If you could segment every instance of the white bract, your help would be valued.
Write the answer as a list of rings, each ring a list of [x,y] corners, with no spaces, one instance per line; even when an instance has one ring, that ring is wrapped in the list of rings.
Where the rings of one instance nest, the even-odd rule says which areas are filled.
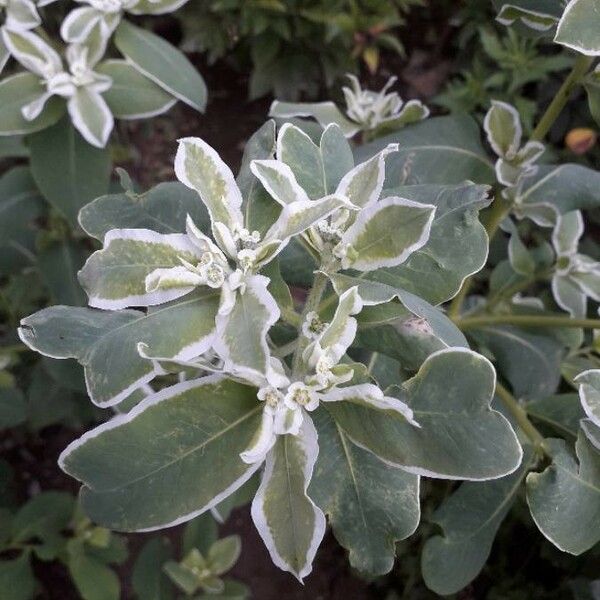
[[[35,3],[31,0],[0,0],[0,33],[2,30],[13,31],[27,31],[33,29],[41,24],[41,20],[37,11]],[[0,74],[10,56],[10,52],[6,46],[0,34]]]
[[[579,241],[584,231],[583,219],[580,211],[574,211],[558,217],[552,236],[552,242],[556,255],[556,262],[555,271],[552,278],[552,289],[554,297],[559,306],[570,313],[572,317],[585,317],[587,310],[587,297],[600,302],[600,263],[585,255],[577,253]]]
[[[334,196],[343,196],[351,202],[345,206],[341,206],[329,216],[318,221],[302,233],[303,238],[320,255],[323,268],[327,270],[347,269],[351,268],[365,272],[401,264],[414,252],[427,242],[436,207],[395,196],[380,199],[385,177],[385,157],[399,148],[392,144],[368,160],[352,168],[341,177],[335,189]],[[301,186],[297,177],[304,177],[304,173],[321,159],[327,138],[338,130],[336,125],[328,126],[322,136],[319,149],[305,133],[293,125],[285,124],[280,130],[277,141],[276,160],[257,160],[252,163],[251,169],[272,197],[284,207],[294,198],[302,198],[307,205],[314,203],[309,197],[312,191]],[[306,159],[306,165],[297,162]]]
[[[72,10],[63,21],[61,28],[61,35],[66,42],[73,43],[86,43],[94,34],[98,34],[105,42],[112,35],[119,23],[124,13],[130,13],[135,15],[146,14],[162,14],[174,11],[189,0],[76,0],[86,5]]]
[[[522,127],[520,117],[517,110],[511,105],[501,101],[493,100],[492,105],[486,114],[484,122],[484,127],[489,143],[498,157],[495,166],[497,181],[508,188],[516,187],[522,179],[535,173],[537,168],[535,164],[544,151],[544,146],[538,141],[529,141],[522,146]]]
[[[110,77],[98,73],[93,70],[99,56],[90,56],[92,50],[89,46],[73,45],[68,46],[65,53],[68,69],[64,67],[63,61],[57,52],[40,37],[31,32],[3,32],[5,42],[11,53],[21,64],[31,72],[40,77],[40,95],[21,109],[24,118],[30,121],[35,119],[41,114],[48,99],[54,96],[61,96],[67,100],[67,108],[73,124],[85,139],[91,144],[98,147],[104,147],[114,126],[114,118],[106,102],[101,94],[111,87],[112,81]]]
[[[428,118],[430,110],[418,100],[403,101],[397,92],[387,92],[398,80],[392,76],[380,91],[367,90],[362,88],[356,76],[348,74],[350,85],[342,88],[346,103],[344,113],[333,102],[303,103],[273,102],[270,109],[270,116],[285,119],[296,117],[313,117],[324,127],[333,123],[339,126],[346,137],[350,138],[360,131],[380,135],[398,130],[410,124]]]

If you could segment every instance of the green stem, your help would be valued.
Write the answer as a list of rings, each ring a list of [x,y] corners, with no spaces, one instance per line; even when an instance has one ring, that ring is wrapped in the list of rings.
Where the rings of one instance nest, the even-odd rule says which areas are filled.
[[[543,436],[530,421],[525,410],[508,390],[497,381],[495,393],[500,398],[507,409],[514,418],[518,425],[533,444],[536,450],[540,451],[549,456],[549,452]]]
[[[504,200],[500,195],[497,195],[494,200],[487,216],[485,227],[490,243],[496,233],[502,220],[507,216],[510,211],[511,205]],[[451,319],[455,319],[459,317],[465,300],[473,284],[474,280],[473,276],[469,276],[463,283],[458,293],[452,301],[448,309],[448,315]]]
[[[301,319],[299,314],[291,308],[285,307],[280,307],[281,315],[282,320],[291,325],[298,328],[301,322]]]
[[[496,315],[468,317],[454,320],[455,324],[462,330],[475,329],[493,325],[516,325],[528,328],[536,328],[541,327],[554,328],[577,328],[600,329],[600,319],[588,319],[584,318],[578,319],[556,314],[547,315]]]
[[[525,290],[533,284],[539,281],[546,279],[551,273],[551,271],[547,271],[543,272],[537,273],[517,282],[511,286],[500,290],[490,298],[485,307],[485,311],[490,312],[504,299],[509,299],[518,293]]]
[[[290,342],[271,351],[272,355],[279,358],[283,358],[293,353],[297,346],[298,342],[298,337]]]
[[[329,280],[323,272],[317,271],[314,279],[313,286],[308,295],[302,312],[300,316],[300,321],[298,327],[298,344],[294,353],[292,361],[292,378],[296,377],[300,375],[302,360],[302,355],[308,344],[309,340],[302,334],[302,326],[305,321],[308,314],[313,311],[317,311],[322,297],[326,289]]]
[[[587,73],[595,58],[581,55],[577,59],[570,73],[565,80],[539,122],[531,136],[531,141],[539,141],[543,140],[566,105],[573,91]]]

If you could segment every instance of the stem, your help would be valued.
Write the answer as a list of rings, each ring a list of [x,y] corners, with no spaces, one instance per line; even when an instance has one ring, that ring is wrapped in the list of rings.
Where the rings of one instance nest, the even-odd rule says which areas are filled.
[[[506,298],[510,299],[516,294],[526,289],[533,284],[546,278],[551,274],[551,271],[546,271],[537,273],[517,282],[511,286],[501,290],[490,298],[485,307],[486,311],[491,312],[502,300]]]
[[[490,243],[498,229],[500,224],[510,211],[511,205],[504,200],[500,195],[497,195],[492,204],[485,226],[489,241]],[[473,276],[469,276],[463,283],[458,293],[452,301],[448,309],[448,315],[451,319],[455,319],[459,317],[462,309],[463,304],[473,284],[474,280]]]
[[[577,319],[561,315],[509,315],[496,315],[469,317],[461,319],[454,319],[455,324],[462,330],[481,328],[486,326],[495,325],[517,325],[528,328],[547,327],[577,328],[600,329],[600,319],[587,319],[585,318]]]
[[[530,421],[525,410],[508,390],[497,381],[495,391],[496,395],[500,398],[507,409],[514,418],[521,429],[534,445],[536,449],[549,456],[549,452],[543,436],[534,425]]]
[[[274,357],[283,358],[291,354],[296,349],[298,342],[298,337],[290,342],[284,345],[274,349],[271,353]]]
[[[543,140],[566,105],[572,92],[586,74],[595,59],[595,58],[582,55],[577,58],[570,73],[565,80],[545,112],[531,136],[531,141],[539,141]]]
[[[299,314],[291,308],[285,307],[280,307],[281,315],[282,320],[295,327],[299,327],[301,323],[301,319]]]
[[[300,321],[298,327],[298,344],[294,353],[292,361],[292,377],[294,378],[300,374],[302,359],[302,355],[308,344],[308,338],[302,334],[302,326],[305,321],[308,314],[313,311],[317,311],[320,302],[328,283],[328,277],[322,272],[317,270],[314,280],[313,285],[307,297],[304,307],[300,316]]]

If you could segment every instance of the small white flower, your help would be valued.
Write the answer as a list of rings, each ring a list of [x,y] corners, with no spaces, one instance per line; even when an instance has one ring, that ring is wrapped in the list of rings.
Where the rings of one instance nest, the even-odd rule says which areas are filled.
[[[291,409],[295,409],[299,407],[303,408],[309,412],[315,410],[319,404],[319,394],[311,387],[302,382],[296,381],[289,385],[284,401],[286,406]]]
[[[306,319],[302,325],[302,334],[309,339],[313,340],[317,340],[320,336],[327,325],[327,324],[322,321],[317,312],[311,311],[306,315]]]

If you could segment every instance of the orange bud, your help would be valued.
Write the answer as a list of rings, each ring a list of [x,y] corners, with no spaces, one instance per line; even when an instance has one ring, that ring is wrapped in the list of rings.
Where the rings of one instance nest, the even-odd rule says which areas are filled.
[[[597,132],[589,128],[576,128],[571,130],[570,130],[566,136],[565,141],[566,146],[573,152],[578,155],[582,155],[589,151],[596,143],[598,137]]]

